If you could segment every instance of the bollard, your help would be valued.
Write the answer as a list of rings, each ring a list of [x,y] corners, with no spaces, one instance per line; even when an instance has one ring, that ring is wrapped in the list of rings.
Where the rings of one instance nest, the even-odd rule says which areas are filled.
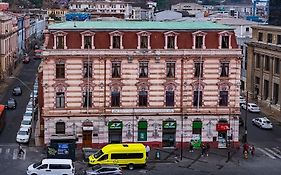
[[[158,150],[156,150],[155,157],[156,160],[160,160],[160,151]]]

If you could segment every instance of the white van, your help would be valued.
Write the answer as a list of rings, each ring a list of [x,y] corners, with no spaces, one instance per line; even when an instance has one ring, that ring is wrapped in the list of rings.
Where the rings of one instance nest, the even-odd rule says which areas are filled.
[[[40,162],[36,163],[30,165],[27,170],[27,175],[74,175],[75,173],[75,169],[71,159],[44,159]]]

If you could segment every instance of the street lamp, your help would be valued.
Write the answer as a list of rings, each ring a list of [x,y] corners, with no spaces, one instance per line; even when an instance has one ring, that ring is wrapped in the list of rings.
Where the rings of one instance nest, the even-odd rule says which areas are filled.
[[[12,76],[9,76],[11,77],[7,77],[11,79],[16,79],[17,80],[29,90],[32,94],[32,126],[31,124],[32,128],[32,133],[34,133],[34,120],[33,122],[34,118],[34,94],[33,90],[30,89],[26,83],[25,83],[20,79],[16,77]]]

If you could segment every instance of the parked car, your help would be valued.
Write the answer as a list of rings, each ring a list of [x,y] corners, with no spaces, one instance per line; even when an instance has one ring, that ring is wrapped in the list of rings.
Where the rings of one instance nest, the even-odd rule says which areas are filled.
[[[75,173],[75,168],[71,159],[43,159],[43,160],[37,163],[34,163],[29,166],[28,167],[26,174],[29,175],[74,175]]]
[[[8,109],[15,109],[17,104],[15,99],[13,98],[9,98],[5,107]]]
[[[242,104],[246,104],[246,100],[241,96],[239,97],[240,107]]]
[[[103,175],[107,174],[114,175],[122,175],[122,169],[117,165],[96,165],[87,170],[85,170],[84,175]]]
[[[261,118],[256,118],[252,119],[252,123],[257,126],[263,129],[273,129],[273,126],[269,119],[265,117]]]
[[[23,116],[23,120],[26,119],[26,120],[31,119],[32,119],[32,111],[27,110],[24,114]]]
[[[260,108],[254,103],[248,103],[248,110],[251,112],[255,112],[259,113],[260,112]],[[241,105],[243,109],[246,109],[246,104],[243,104]]]
[[[31,128],[23,127],[21,127],[17,133],[16,140],[18,143],[28,143],[30,138],[31,132]]]
[[[13,88],[12,94],[16,96],[18,96],[22,94],[22,90],[20,86],[17,86]]]
[[[27,64],[31,61],[30,60],[29,56],[25,56],[23,59],[23,63],[26,64]]]
[[[24,127],[31,128],[32,120],[32,118],[26,118],[21,121],[21,126],[19,127]]]

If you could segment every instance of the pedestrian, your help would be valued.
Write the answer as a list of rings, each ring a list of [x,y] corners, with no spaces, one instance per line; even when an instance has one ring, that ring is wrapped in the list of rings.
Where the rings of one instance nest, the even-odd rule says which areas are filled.
[[[252,145],[250,151],[252,156],[254,156],[255,149],[254,145]]]
[[[190,143],[189,150],[189,152],[193,152],[194,150],[193,149],[193,145],[194,144]]]
[[[20,143],[19,146],[18,154],[19,158],[21,155],[25,153]]]
[[[150,150],[149,144],[148,146],[147,144],[145,148],[146,150],[146,157],[148,158]]]
[[[205,144],[202,144],[201,147],[201,156],[204,156],[205,154],[206,149]]]
[[[209,152],[210,148],[210,146],[208,142],[206,145],[206,156],[208,157]]]
[[[243,146],[243,153],[245,153],[245,150],[248,154],[249,150],[249,146],[246,142]]]

